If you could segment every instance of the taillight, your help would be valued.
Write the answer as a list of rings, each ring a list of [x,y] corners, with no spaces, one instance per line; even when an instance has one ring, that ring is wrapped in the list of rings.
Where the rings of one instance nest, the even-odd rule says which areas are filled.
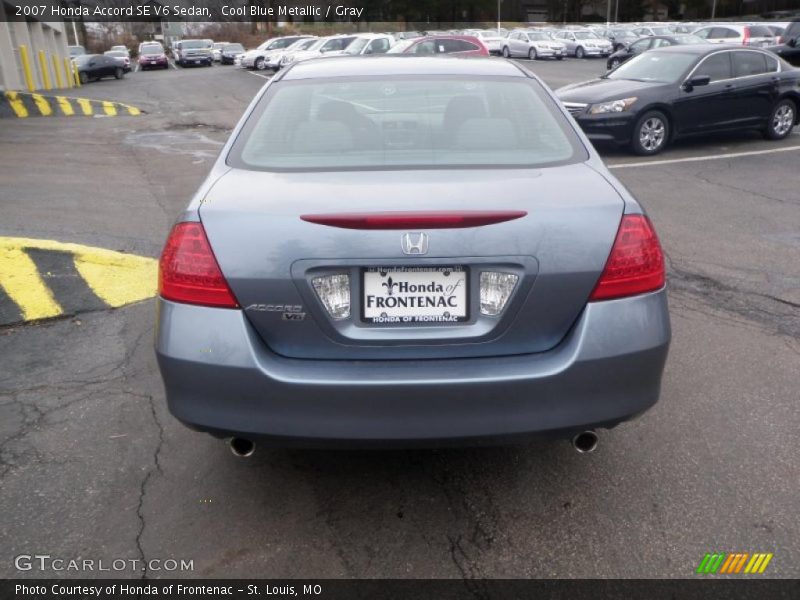
[[[655,231],[647,217],[643,215],[623,215],[614,243],[602,274],[590,297],[590,301],[605,300],[641,294],[660,289],[665,284],[665,271],[663,253]]]
[[[216,307],[237,308],[238,304],[222,273],[211,248],[202,224],[191,221],[191,223],[179,223],[174,226],[168,238],[161,256],[159,266],[159,293],[165,299],[177,302]]]
[[[743,45],[749,45],[750,37],[750,28],[748,27],[744,27],[743,29],[744,33],[743,38]]]

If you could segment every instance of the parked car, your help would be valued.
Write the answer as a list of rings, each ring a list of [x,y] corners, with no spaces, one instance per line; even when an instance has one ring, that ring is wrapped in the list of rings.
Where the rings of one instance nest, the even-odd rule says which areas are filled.
[[[566,45],[555,40],[543,32],[526,30],[513,31],[503,40],[502,55],[507,58],[514,57],[525,57],[531,60],[542,58],[554,58],[561,61],[566,53]]]
[[[227,439],[235,455],[248,456],[262,439],[276,445],[325,446],[478,444],[545,434],[572,438],[581,452],[594,449],[597,428],[608,428],[642,414],[656,403],[670,340],[663,251],[645,211],[619,183],[543,82],[512,61],[386,56],[301,61],[264,86],[231,135],[203,185],[171,231],[161,256],[155,349],[170,412],[189,427]]]
[[[767,26],[754,24],[748,25],[726,24],[716,24],[697,29],[694,34],[712,43],[729,44],[737,44],[741,45],[763,47],[775,45],[775,36]]]
[[[672,34],[667,36],[652,36],[641,38],[627,46],[613,53],[607,60],[607,69],[614,69],[630,58],[650,49],[674,45],[701,44],[707,44],[707,41],[691,34]]]
[[[124,45],[115,45],[110,47],[109,51],[122,52],[129,58],[130,58],[130,50]]]
[[[445,35],[434,37],[426,36],[398,43],[387,52],[393,54],[438,55],[449,54],[457,56],[489,56],[489,52],[485,45],[476,37],[463,35]]]
[[[293,63],[328,55],[328,54],[337,55],[346,49],[357,39],[357,35],[351,35],[342,34],[319,38],[304,50],[298,50],[289,54],[280,66],[286,66]]]
[[[125,73],[127,73],[131,71],[130,59],[127,55],[127,53],[119,50],[111,50],[104,52],[104,56],[109,56],[116,59],[118,63],[122,66]]]
[[[78,56],[85,55],[86,51],[84,47],[79,45],[73,46],[67,46],[70,58],[74,58]]]
[[[552,38],[565,44],[566,48],[566,54],[578,58],[583,58],[593,56],[599,56],[608,57],[613,51],[613,46],[610,41],[589,30],[563,30],[552,35]]]
[[[245,50],[241,43],[228,43],[220,49],[220,63],[223,65],[233,65],[237,55],[244,54]]]
[[[123,79],[125,71],[123,67],[115,57],[96,54],[85,54],[76,57],[73,59],[77,67],[80,81],[83,84],[93,81],[98,81],[105,77],[114,77],[117,79]]]
[[[476,37],[481,40],[491,55],[498,55],[502,54],[502,50],[505,40],[508,35],[507,31],[502,29],[500,30],[494,28],[485,30],[477,29],[472,29],[464,30],[462,34],[451,34],[454,35],[471,35]]]
[[[321,39],[317,37],[306,38],[299,40],[284,50],[278,52],[272,53],[268,67],[273,69],[278,70],[286,66],[295,60],[295,55],[311,49]]]
[[[794,66],[800,66],[800,18],[788,24],[782,36],[783,44],[767,47],[769,51],[773,52]]]
[[[212,44],[210,40],[192,39],[178,41],[174,47],[174,55],[175,63],[181,67],[194,66],[212,66],[213,62],[212,49]]]
[[[312,36],[284,36],[282,37],[272,38],[264,42],[255,49],[246,51],[242,57],[240,63],[240,67],[250,69],[263,70],[267,68],[267,64],[266,55],[270,52],[285,49],[301,39],[307,39]]]
[[[797,122],[800,103],[800,72],[769,52],[753,48],[716,47],[711,45],[681,45],[658,48],[636,56],[601,78],[560,88],[556,93],[590,139],[611,141],[629,145],[635,153],[644,155],[657,154],[677,137],[707,134],[714,131],[760,129],[768,139],[782,139],[789,135]]]
[[[215,62],[221,62],[221,54],[224,47],[230,43],[228,42],[215,42],[212,46],[212,60]]]
[[[147,43],[140,46],[138,60],[139,67],[142,71],[153,68],[169,69],[169,62],[163,47],[160,43]]]
[[[602,37],[606,37],[612,44],[613,51],[619,50],[633,43],[641,37],[629,29],[606,29]]]
[[[393,37],[385,34],[360,34],[341,51],[328,52],[324,55],[328,57],[340,54],[349,56],[382,54],[385,53],[391,48],[394,43]]]
[[[661,36],[674,34],[674,32],[668,25],[648,25],[633,28],[632,32],[639,36]]]

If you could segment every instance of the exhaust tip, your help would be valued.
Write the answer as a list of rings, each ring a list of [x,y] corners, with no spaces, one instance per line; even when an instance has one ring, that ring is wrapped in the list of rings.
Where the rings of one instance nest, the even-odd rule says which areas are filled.
[[[596,449],[598,442],[598,436],[593,430],[588,430],[575,435],[572,439],[572,445],[578,453],[591,453]]]
[[[248,457],[254,454],[255,450],[255,443],[250,440],[242,438],[231,438],[229,441],[229,446],[233,454],[238,457]]]

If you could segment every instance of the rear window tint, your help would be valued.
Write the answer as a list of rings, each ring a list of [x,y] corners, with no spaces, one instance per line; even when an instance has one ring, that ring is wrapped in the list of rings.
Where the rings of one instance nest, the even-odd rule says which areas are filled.
[[[540,166],[585,160],[586,152],[563,114],[539,84],[526,78],[502,77],[467,79],[456,77],[408,77],[384,78],[364,77],[279,82],[270,87],[246,123],[228,158],[228,163],[242,168],[272,170],[418,168],[517,166]]]
[[[734,77],[741,77],[762,74],[767,72],[767,63],[765,55],[755,52],[735,52],[733,57]]]

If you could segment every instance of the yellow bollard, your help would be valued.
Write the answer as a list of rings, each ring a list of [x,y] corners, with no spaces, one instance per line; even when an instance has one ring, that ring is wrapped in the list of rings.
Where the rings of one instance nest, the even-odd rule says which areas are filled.
[[[23,68],[23,70],[28,90],[31,92],[35,91],[35,87],[27,48],[25,45],[20,45],[20,56]]]
[[[51,61],[53,66],[53,70],[55,74],[55,77],[58,90],[64,87],[61,75],[61,70],[60,72],[58,57],[55,55],[51,55]]]
[[[46,90],[51,90],[52,88],[46,55],[44,50],[39,50],[38,55],[44,86]]]
[[[63,65],[65,77],[69,88],[74,87],[74,80],[71,74],[70,64],[70,59],[65,57],[63,60]]]
[[[73,63],[73,71],[75,83],[76,88],[77,87],[81,87],[81,83],[78,69],[77,65]]]

